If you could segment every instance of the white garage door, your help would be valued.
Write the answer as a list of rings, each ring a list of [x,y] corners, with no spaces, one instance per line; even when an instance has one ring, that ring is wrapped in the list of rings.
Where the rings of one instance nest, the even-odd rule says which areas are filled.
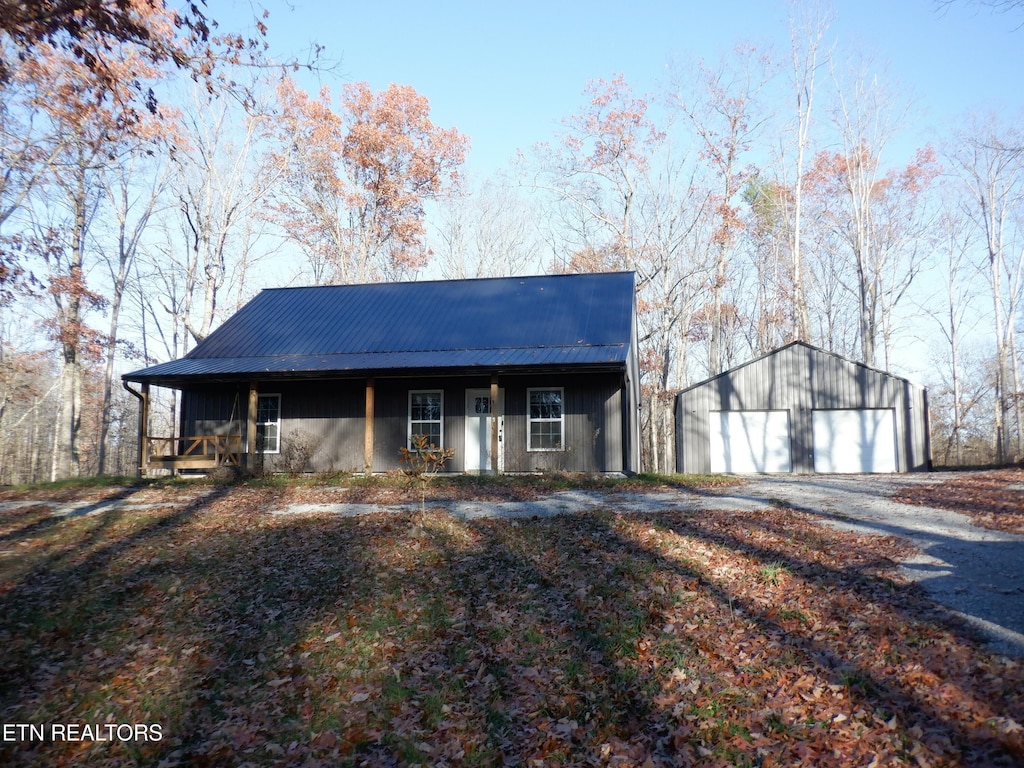
[[[789,411],[713,411],[710,415],[710,425],[711,471],[715,473],[727,472],[736,473],[787,473],[792,471],[790,444]]]
[[[896,471],[895,411],[891,409],[860,409],[856,410],[822,410],[813,412],[812,421],[815,471],[821,473],[883,473]]]

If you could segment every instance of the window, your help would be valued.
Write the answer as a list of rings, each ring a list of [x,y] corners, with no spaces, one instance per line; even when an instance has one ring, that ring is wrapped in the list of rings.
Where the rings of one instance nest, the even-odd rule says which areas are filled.
[[[275,454],[280,452],[280,404],[281,396],[277,394],[258,395],[256,422],[256,450],[260,453]]]
[[[443,413],[443,391],[410,391],[409,398],[409,447],[412,448],[412,435],[426,435],[428,444],[439,448],[443,447],[442,421]]]
[[[560,387],[556,389],[528,389],[528,451],[559,451],[564,450],[563,391]]]

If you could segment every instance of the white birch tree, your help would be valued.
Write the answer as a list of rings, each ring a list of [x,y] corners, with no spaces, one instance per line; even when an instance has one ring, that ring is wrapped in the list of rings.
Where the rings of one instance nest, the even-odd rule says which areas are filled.
[[[990,118],[987,123],[977,124],[968,131],[958,133],[946,157],[961,180],[970,205],[969,211],[983,241],[982,268],[987,278],[992,305],[995,357],[994,440],[996,458],[1000,463],[1017,460],[1021,453],[1021,403],[1015,325],[1024,287],[1024,238],[1020,210],[1024,202],[1024,148],[1018,129],[1002,127]]]

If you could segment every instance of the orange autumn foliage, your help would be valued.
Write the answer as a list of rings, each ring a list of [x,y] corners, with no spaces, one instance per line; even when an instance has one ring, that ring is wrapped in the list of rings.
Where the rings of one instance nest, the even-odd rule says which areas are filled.
[[[408,276],[424,266],[430,254],[424,242],[424,202],[456,186],[469,140],[453,128],[436,127],[430,119],[430,102],[409,86],[391,84],[385,92],[373,92],[365,82],[345,85],[336,108],[326,87],[314,99],[286,78],[278,85],[280,117],[274,129],[284,149],[273,158],[287,167],[285,189],[276,196],[275,216],[319,268],[318,280],[361,282]]]

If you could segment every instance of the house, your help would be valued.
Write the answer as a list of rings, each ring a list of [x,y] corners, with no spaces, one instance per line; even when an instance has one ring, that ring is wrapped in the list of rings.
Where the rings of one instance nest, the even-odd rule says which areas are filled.
[[[293,468],[297,457],[305,471],[388,471],[399,467],[400,452],[415,434],[426,434],[433,444],[456,451],[447,469],[459,472],[529,472],[541,470],[631,473],[639,470],[639,383],[633,272],[265,289],[182,358],[123,375],[125,386],[140,398],[140,468],[207,468],[223,464],[245,464],[271,471]],[[148,435],[150,386],[181,390],[179,434],[170,438]]]
[[[786,473],[870,473],[928,471],[930,463],[929,429],[927,391],[902,378],[869,367],[797,340],[768,354],[682,390],[676,398],[677,470],[681,472]]]

